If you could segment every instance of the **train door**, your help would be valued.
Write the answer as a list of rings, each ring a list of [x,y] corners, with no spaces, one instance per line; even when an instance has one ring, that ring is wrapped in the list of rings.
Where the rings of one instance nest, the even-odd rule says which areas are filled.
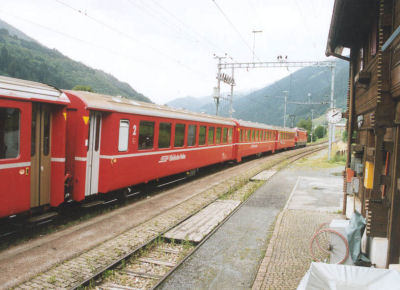
[[[32,109],[31,143],[31,207],[35,207],[51,203],[50,202],[50,188],[51,166],[51,127],[52,120],[51,107],[43,104],[33,104]]]
[[[89,120],[89,131],[87,153],[86,181],[85,192],[85,196],[96,194],[98,191],[99,171],[100,149],[101,127],[101,112],[91,112]]]

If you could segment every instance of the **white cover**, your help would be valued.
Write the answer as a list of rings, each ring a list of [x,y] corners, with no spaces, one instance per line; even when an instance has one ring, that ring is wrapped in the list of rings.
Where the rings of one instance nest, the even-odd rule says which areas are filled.
[[[298,290],[318,290],[322,289],[327,290],[375,290],[379,290],[383,289],[388,290],[400,289],[400,274],[394,270],[371,268],[355,266],[318,263],[313,262],[308,271],[301,281],[297,289]]]

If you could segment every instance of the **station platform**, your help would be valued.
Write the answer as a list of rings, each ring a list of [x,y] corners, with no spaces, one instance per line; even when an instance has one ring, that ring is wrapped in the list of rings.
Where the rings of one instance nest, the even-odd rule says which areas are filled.
[[[343,181],[341,174],[344,166],[325,162],[325,150],[305,160],[300,161],[277,173],[266,183],[257,190],[243,206],[190,257],[159,287],[163,289],[240,289],[248,288],[259,289],[295,289],[311,263],[309,252],[309,242],[314,232],[321,223],[336,219],[343,218],[340,213]]]

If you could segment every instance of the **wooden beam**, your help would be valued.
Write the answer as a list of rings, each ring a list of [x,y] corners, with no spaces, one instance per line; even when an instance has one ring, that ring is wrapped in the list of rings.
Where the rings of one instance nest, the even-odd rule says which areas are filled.
[[[391,205],[388,226],[388,243],[387,262],[387,266],[392,263],[399,263],[400,249],[399,243],[400,239],[400,195],[398,181],[399,183],[400,163],[400,127],[396,127],[394,144],[393,157],[392,173],[393,173],[391,184]]]

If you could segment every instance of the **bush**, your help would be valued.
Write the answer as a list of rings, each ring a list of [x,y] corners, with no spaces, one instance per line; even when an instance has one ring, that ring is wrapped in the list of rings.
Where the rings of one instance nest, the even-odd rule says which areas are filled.
[[[314,134],[317,138],[322,138],[326,135],[327,131],[325,127],[320,125],[320,127],[319,125],[316,129],[315,127]]]

